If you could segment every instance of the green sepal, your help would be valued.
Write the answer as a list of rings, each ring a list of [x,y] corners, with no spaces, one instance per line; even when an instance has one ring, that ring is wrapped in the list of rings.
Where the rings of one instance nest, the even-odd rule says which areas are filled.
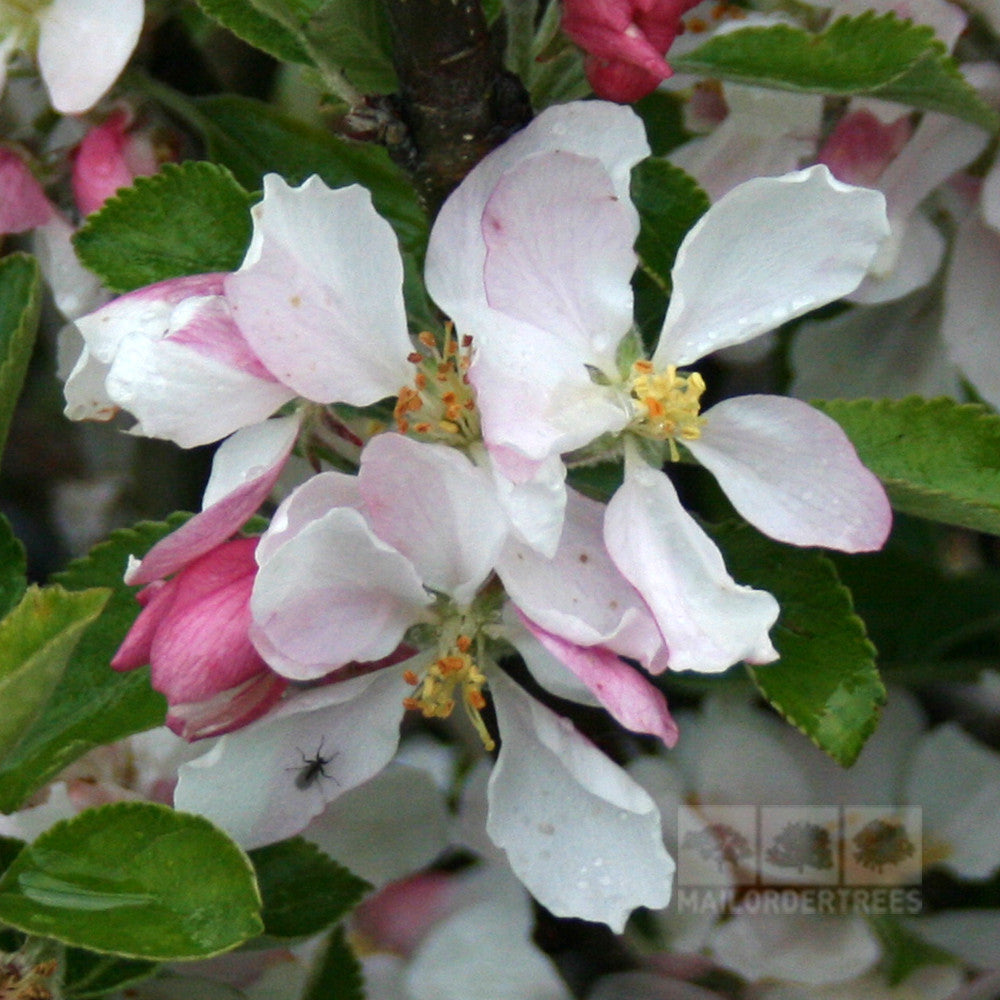
[[[0,880],[0,920],[22,931],[86,949],[137,959],[171,961],[204,958],[229,950],[261,933],[260,900],[249,859],[233,841],[203,818],[149,802],[121,802],[92,809],[55,825],[22,850]]]

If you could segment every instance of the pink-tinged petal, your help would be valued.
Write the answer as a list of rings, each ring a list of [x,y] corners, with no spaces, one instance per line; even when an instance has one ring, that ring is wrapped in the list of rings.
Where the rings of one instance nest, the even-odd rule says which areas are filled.
[[[542,112],[528,126],[508,139],[479,163],[444,204],[433,227],[428,248],[425,276],[428,290],[439,306],[456,322],[461,333],[477,334],[477,320],[486,305],[483,277],[486,250],[480,226],[486,204],[504,173],[534,155],[558,150],[600,160],[609,176],[614,190],[622,204],[630,208],[629,190],[631,167],[650,153],[641,121],[630,109],[597,101],[555,105]]]
[[[541,154],[515,166],[502,176],[486,204],[482,220],[482,231],[487,250],[483,276],[489,306],[537,328],[571,346],[585,361],[611,373],[615,371],[615,353],[619,342],[632,325],[632,296],[630,280],[637,261],[633,247],[639,227],[634,210],[618,199],[607,171],[598,160],[563,152]]]
[[[410,690],[400,667],[371,674],[351,682],[331,685],[292,695],[256,724],[223,737],[206,755],[181,767],[175,799],[175,808],[204,815],[248,849],[296,835],[330,802],[374,776],[394,757],[398,743],[403,701]],[[325,759],[325,775],[317,771],[308,778],[308,760]]]
[[[10,149],[0,148],[0,234],[21,233],[43,225],[57,212],[48,200],[42,188],[23,159]]]
[[[72,186],[77,207],[83,216],[97,210],[120,188],[130,186],[137,175],[128,155],[130,140],[127,131],[131,116],[123,109],[117,109],[101,124],[89,130],[75,151],[72,168]],[[152,174],[156,168],[155,163],[140,164],[142,174]]]
[[[844,115],[823,143],[816,161],[825,164],[836,178],[846,184],[874,186],[886,168],[904,147],[912,132],[910,117],[906,113],[891,123],[884,123],[868,110],[862,109]]]
[[[178,736],[190,742],[223,735],[245,727],[263,716],[279,702],[288,685],[288,681],[269,670],[254,675],[234,688],[224,690],[205,700],[191,703],[177,703],[170,706],[166,719],[167,726]]]
[[[75,327],[68,325],[60,332],[58,344],[61,376],[65,370],[64,394],[66,401],[64,412],[69,420],[110,421],[119,411],[119,406],[107,395],[106,378],[110,367],[94,358],[80,340],[79,334]],[[75,354],[75,360],[68,360]]]
[[[848,438],[836,422],[801,401],[777,396],[755,395],[728,399],[706,411],[702,437],[687,443],[698,461],[711,470],[737,510],[761,531],[778,540],[797,545],[818,545],[850,552],[873,551],[882,547],[892,525],[891,507],[879,480],[862,464]]]
[[[779,614],[779,606],[771,594],[736,584],[726,570],[719,550],[681,505],[672,485],[665,475],[630,457],[627,462],[625,480],[608,505],[605,517],[605,543],[614,562],[646,600],[667,643],[671,669],[719,673],[740,660],[763,664],[778,657],[767,635]]]
[[[501,462],[499,458],[520,455],[507,449],[491,448],[484,461],[493,481],[495,497],[506,515],[515,535],[544,556],[551,557],[557,548],[562,529],[567,494],[565,481],[567,469],[558,454],[536,463],[526,463],[530,469],[528,476],[519,471],[515,477],[507,478],[508,463]]]
[[[140,585],[169,575],[210,550],[235,533],[259,507],[274,486],[298,434],[300,419],[296,416],[274,420],[240,431],[221,445],[213,461],[213,480],[216,468],[224,470],[226,482],[232,488],[224,494],[212,490],[212,479],[205,494],[212,500],[201,512],[154,546],[141,561],[128,572],[127,581],[133,585]]]
[[[659,909],[669,902],[674,865],[663,846],[659,813],[649,795],[622,770],[587,741],[570,723],[536,702],[503,675],[490,678],[502,745],[489,782],[487,833],[506,853],[513,871],[540,903],[556,915],[603,922],[620,933],[630,912],[640,905]]]
[[[34,230],[30,236],[31,248],[38,261],[40,268],[58,309],[70,321],[100,307],[107,302],[110,294],[95,274],[83,266],[76,254],[72,241],[76,229],[60,214],[54,214],[47,222]]]
[[[570,490],[564,525],[558,548],[550,560],[523,544],[511,539],[497,562],[497,571],[509,596],[529,618],[551,633],[580,646],[604,646],[617,653],[634,658],[656,673],[667,667],[667,652],[664,641],[643,599],[616,567],[605,547],[603,535],[604,506]]]
[[[461,898],[459,894],[460,880],[455,874],[438,871],[427,871],[394,881],[363,901],[351,915],[352,927],[367,941],[371,942],[375,948],[409,956],[433,927],[455,909]],[[390,832],[394,826],[390,817],[386,817],[386,832]]]
[[[264,177],[264,199],[253,209],[254,235],[242,267],[225,280],[226,295],[247,341],[271,372],[301,395],[316,402],[344,402],[363,407],[395,393],[412,378],[412,367],[406,359],[413,349],[408,335],[402,293],[402,264],[395,234],[390,225],[375,212],[369,191],[356,185],[331,191],[316,175],[295,189],[274,174]]]
[[[495,498],[490,476],[454,448],[421,442],[392,433],[377,436],[365,447],[357,479],[367,519],[379,537],[408,558],[427,587],[450,595],[460,606],[469,603],[494,566],[507,533],[507,521]]]
[[[158,627],[178,596],[177,587],[171,587],[163,581],[155,581],[136,594],[136,599],[143,609],[135,620],[126,637],[110,662],[112,669],[119,671],[127,671],[149,664],[153,641]]]
[[[677,742],[679,731],[670,713],[663,693],[642,676],[638,671],[609,650],[601,647],[581,647],[546,631],[521,614],[523,623],[541,644],[585,684],[614,718],[628,730],[658,737],[666,746],[671,747]]]
[[[79,114],[91,108],[110,88],[128,61],[138,41],[144,18],[144,0],[101,0],[100,4],[89,0],[55,0],[39,13],[38,62],[54,108],[63,114]]]
[[[736,187],[708,210],[683,241],[672,272],[674,289],[654,359],[655,366],[686,365],[720,348],[742,343],[852,291],[861,281],[888,228],[882,194],[868,189],[847,187],[834,179],[823,165],[777,178],[759,178]]]
[[[223,274],[203,274],[166,280],[123,295],[97,310],[76,320],[76,325],[92,354],[107,365],[111,363],[120,344],[129,334],[141,331],[151,339],[160,339],[170,332],[175,308],[187,299],[217,296],[222,292]]]
[[[622,429],[631,417],[612,390],[593,381],[586,365],[592,361],[590,355],[537,327],[493,314],[489,335],[477,348],[468,376],[475,389],[484,438],[495,463],[506,470],[513,469],[512,482],[527,481],[544,459],[584,446],[602,434]]]
[[[954,239],[945,292],[941,333],[949,358],[962,372],[982,398],[995,407],[1000,406],[1000,340],[997,336],[996,318],[1000,313],[1000,283],[995,279],[1000,272],[1000,235],[971,214],[960,226]]]
[[[296,681],[319,678],[352,661],[373,661],[393,653],[409,627],[422,619],[431,601],[409,559],[379,539],[354,508],[335,508],[301,530],[270,555],[258,574],[251,602],[254,625],[250,634],[263,656],[276,671]]]

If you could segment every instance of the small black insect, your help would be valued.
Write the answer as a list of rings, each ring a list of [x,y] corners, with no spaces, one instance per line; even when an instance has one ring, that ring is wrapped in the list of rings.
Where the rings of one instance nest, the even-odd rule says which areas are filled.
[[[295,786],[301,790],[307,789],[322,778],[333,780],[339,785],[338,780],[326,771],[326,765],[338,756],[337,751],[328,756],[323,756],[322,752],[325,739],[324,735],[313,757],[307,757],[300,748],[296,748],[302,759],[302,765],[285,769],[298,771],[295,780]]]

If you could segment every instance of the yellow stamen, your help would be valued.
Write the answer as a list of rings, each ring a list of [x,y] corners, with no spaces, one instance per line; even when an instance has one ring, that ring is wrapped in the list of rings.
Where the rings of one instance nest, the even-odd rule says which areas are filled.
[[[690,441],[699,439],[704,418],[700,416],[700,399],[706,387],[700,373],[678,374],[676,366],[671,365],[657,373],[649,361],[642,360],[634,363],[630,391],[635,415],[631,427],[633,431],[647,437],[668,441],[671,459],[677,461],[679,457],[676,440]]]

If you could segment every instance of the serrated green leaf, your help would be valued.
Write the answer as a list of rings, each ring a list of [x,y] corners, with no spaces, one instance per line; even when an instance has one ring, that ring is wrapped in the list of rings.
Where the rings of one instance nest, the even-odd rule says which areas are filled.
[[[945,950],[926,941],[893,915],[869,916],[869,923],[879,938],[882,948],[881,968],[891,988],[897,986],[922,967],[959,964],[958,959]]]
[[[365,881],[331,859],[315,845],[300,838],[293,838],[251,851],[250,858],[255,868],[263,902],[263,918],[266,935],[271,938],[290,939],[311,936],[339,921],[355,906],[370,887]]]
[[[764,537],[747,525],[726,524],[709,531],[724,553],[726,564],[736,580],[771,592],[781,605],[781,616],[771,635],[780,657],[775,663],[748,668],[754,683],[773,707],[841,765],[851,765],[876,725],[880,706],[887,696],[874,662],[875,650],[867,638],[863,623],[854,612],[850,594],[840,582],[832,562],[819,552],[785,546]]]
[[[813,405],[837,421],[847,434],[864,464],[882,480],[894,508],[911,515],[1000,535],[1000,418],[981,405],[961,404],[950,398],[927,400],[917,396],[901,400],[850,400],[816,401]]]
[[[201,161],[190,161],[179,164],[167,164],[154,176],[137,178],[133,185],[122,190],[88,218],[73,240],[80,259],[113,291],[126,292],[170,278],[236,269],[241,263],[251,236],[251,195],[240,186],[225,166]]]
[[[306,988],[301,1000],[365,1000],[361,965],[348,944],[342,928],[338,928],[332,932],[325,948],[317,957]]]
[[[382,4],[376,0],[326,0],[303,25],[303,32],[318,63],[335,66],[360,90],[366,93],[391,93],[399,89],[399,82],[392,62],[392,44],[389,26]]]
[[[0,756],[9,752],[36,720],[61,679],[71,654],[87,626],[96,619],[109,597],[107,589],[91,589],[72,594],[60,587],[39,588],[31,587],[13,611],[0,622],[0,705],[4,706],[0,718]]]
[[[631,195],[640,216],[641,226],[636,246],[641,266],[668,295],[671,288],[671,272],[677,252],[686,234],[709,208],[709,198],[693,178],[684,171],[665,160],[650,157],[641,162],[633,169],[631,177]]]
[[[159,967],[157,963],[140,960],[125,959],[75,948],[66,948],[63,977],[63,989],[66,1000],[88,1000],[102,996],[148,978],[156,972]]]
[[[38,323],[41,295],[41,280],[37,262],[26,254],[15,253],[0,259],[0,455],[4,449],[11,420],[24,380],[31,355]]]
[[[226,951],[261,933],[260,902],[249,859],[233,841],[203,818],[151,803],[128,802],[102,806],[56,824],[23,850],[0,879],[0,920],[20,930],[91,950],[128,957],[161,961],[203,958]]]
[[[6,615],[23,597],[27,585],[26,574],[26,554],[23,546],[13,533],[12,529],[6,518],[0,515],[0,618]]]
[[[371,144],[355,143],[303,124],[268,105],[248,98],[228,95],[202,98],[194,102],[192,124],[202,130],[213,158],[226,165],[241,183],[250,188],[259,188],[263,175],[272,171],[279,173],[291,184],[297,185],[316,173],[332,188],[359,182],[371,191],[375,207],[393,226],[404,250],[422,254],[428,235],[427,217],[406,174],[391,161],[385,149]]]
[[[294,35],[278,21],[259,10],[248,0],[197,0],[199,7],[210,17],[250,45],[270,54],[280,61],[309,64],[310,59]]]
[[[148,669],[117,674],[108,664],[140,610],[133,591],[122,578],[129,554],[141,556],[159,539],[182,523],[191,515],[175,515],[165,523],[145,523],[115,532],[83,559],[77,560],[55,579],[70,592],[105,586],[113,591],[99,618],[88,628],[76,648],[57,688],[32,726],[10,753],[0,758],[0,811],[10,812],[20,807],[24,800],[73,761],[95,747],[162,724],[166,710],[164,698],[149,687]]]
[[[670,58],[675,70],[766,87],[841,96],[869,95],[902,102],[914,107],[951,114],[993,130],[999,118],[965,81],[946,49],[930,27],[899,19],[895,14],[870,11],[859,16],[838,18],[817,36],[787,24],[745,28],[714,37],[689,54]]]

